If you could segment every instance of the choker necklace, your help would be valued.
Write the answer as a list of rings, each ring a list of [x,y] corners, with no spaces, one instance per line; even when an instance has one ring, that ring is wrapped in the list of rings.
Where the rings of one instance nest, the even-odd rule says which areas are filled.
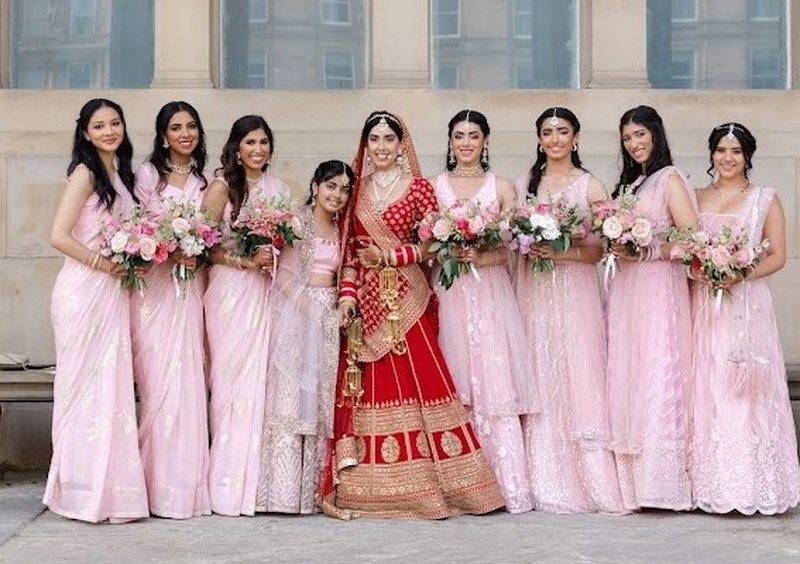
[[[376,212],[381,213],[386,209],[390,198],[394,192],[399,180],[402,176],[402,171],[400,167],[396,167],[389,171],[377,171],[373,173],[371,178],[373,197],[373,207]],[[378,187],[384,194],[378,195]]]
[[[483,175],[485,171],[483,169],[480,165],[468,166],[456,165],[454,169],[450,171],[453,176],[458,177],[467,177],[465,178],[479,177]]]
[[[190,174],[195,168],[197,164],[196,160],[194,158],[190,158],[190,160],[185,164],[175,163],[168,159],[167,159],[166,163],[166,167],[172,172],[180,174]]]

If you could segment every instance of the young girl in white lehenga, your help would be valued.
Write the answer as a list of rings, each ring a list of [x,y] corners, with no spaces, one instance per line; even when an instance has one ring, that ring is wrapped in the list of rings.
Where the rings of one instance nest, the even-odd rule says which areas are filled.
[[[336,311],[337,288],[336,279],[339,263],[338,231],[335,218],[347,203],[355,179],[352,169],[340,160],[322,162],[315,171],[307,204],[297,213],[303,228],[302,238],[282,251],[272,291],[270,357],[267,376],[264,420],[261,444],[261,459],[256,504],[256,511],[291,513],[312,513],[315,508],[314,498],[325,457],[328,439],[332,437],[333,407],[339,348],[339,324]]]

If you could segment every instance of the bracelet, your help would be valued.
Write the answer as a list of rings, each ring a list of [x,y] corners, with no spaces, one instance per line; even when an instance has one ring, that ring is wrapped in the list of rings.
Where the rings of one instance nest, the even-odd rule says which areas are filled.
[[[661,243],[654,243],[645,248],[640,250],[639,257],[638,261],[654,261],[662,259]]]
[[[576,246],[577,261],[579,261],[580,262],[582,257],[581,256],[581,248],[578,246]]]
[[[101,256],[99,252],[95,252],[92,258],[90,266],[93,270],[97,270],[101,259]]]

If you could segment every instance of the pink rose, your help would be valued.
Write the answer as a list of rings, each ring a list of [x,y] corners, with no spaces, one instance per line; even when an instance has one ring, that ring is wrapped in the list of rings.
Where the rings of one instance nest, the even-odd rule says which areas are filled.
[[[649,245],[652,240],[652,226],[649,220],[642,218],[636,218],[630,230],[633,237],[639,247],[645,247]]]
[[[148,237],[142,237],[139,242],[139,253],[142,259],[146,261],[152,261],[155,255],[157,247],[156,242],[152,238]]]
[[[723,246],[719,246],[721,247],[716,247],[711,250],[711,260],[714,265],[719,269],[723,269],[727,267],[731,258],[731,254],[727,248]]]
[[[419,226],[418,233],[419,237],[422,242],[425,242],[431,239],[433,235],[433,232],[430,226],[426,224],[422,224]]]
[[[186,219],[181,217],[176,217],[178,218],[173,219],[171,223],[172,228],[175,233],[180,236],[186,234],[190,229],[190,223]]]

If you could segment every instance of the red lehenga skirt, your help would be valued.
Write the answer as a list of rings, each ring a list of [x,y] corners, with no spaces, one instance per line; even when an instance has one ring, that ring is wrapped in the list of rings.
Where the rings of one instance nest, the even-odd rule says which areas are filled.
[[[437,342],[430,307],[406,334],[407,352],[400,355],[390,352],[378,360],[363,364],[363,397],[355,407],[337,401],[334,418],[334,435],[321,483],[321,505],[326,514],[345,519],[357,516],[440,519],[461,514],[483,514],[502,507],[504,503],[491,469],[482,451],[464,408],[457,399],[453,382]],[[341,360],[337,388],[337,399],[341,399],[341,386],[346,363]]]

